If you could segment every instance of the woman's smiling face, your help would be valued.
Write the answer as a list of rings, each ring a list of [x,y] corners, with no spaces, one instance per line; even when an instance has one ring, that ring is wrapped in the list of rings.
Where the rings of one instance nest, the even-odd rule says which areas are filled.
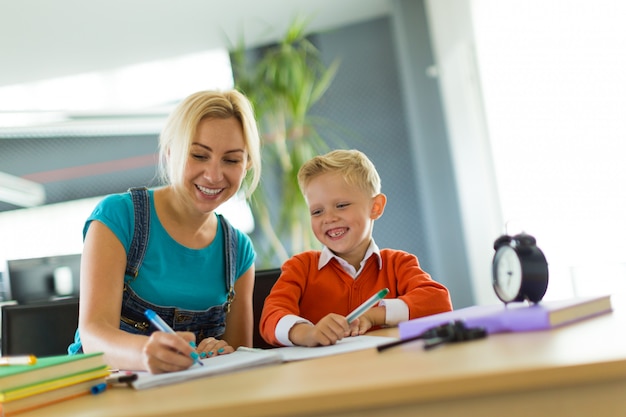
[[[235,117],[226,119],[202,119],[198,125],[196,134],[191,145],[184,176],[185,187],[191,196],[199,211],[206,213],[212,211],[237,193],[246,174],[248,166],[248,156],[245,145],[243,130],[239,121]]]

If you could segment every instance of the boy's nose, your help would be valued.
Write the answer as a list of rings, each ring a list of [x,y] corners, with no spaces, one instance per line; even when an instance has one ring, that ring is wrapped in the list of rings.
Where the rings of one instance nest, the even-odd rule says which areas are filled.
[[[326,223],[331,223],[335,221],[336,221],[337,218],[336,214],[332,211],[326,211],[323,216],[323,222]]]

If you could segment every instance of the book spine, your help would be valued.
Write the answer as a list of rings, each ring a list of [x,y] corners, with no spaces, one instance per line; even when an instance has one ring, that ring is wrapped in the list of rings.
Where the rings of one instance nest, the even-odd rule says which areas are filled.
[[[399,334],[401,339],[414,337],[434,327],[458,320],[462,320],[467,327],[482,327],[490,334],[515,331],[527,331],[547,329],[551,327],[547,311],[541,308],[521,308],[517,307],[507,308],[499,306],[497,308],[489,307],[474,307],[411,320],[399,324]]]

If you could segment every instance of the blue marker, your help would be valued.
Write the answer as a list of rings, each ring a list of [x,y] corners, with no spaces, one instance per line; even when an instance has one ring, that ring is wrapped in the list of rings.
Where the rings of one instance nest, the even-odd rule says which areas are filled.
[[[102,383],[92,386],[90,390],[93,395],[96,395],[101,393],[105,391],[107,387],[107,384],[105,383]]]
[[[168,333],[175,334],[175,331],[159,316],[151,309],[147,309],[144,314],[155,327],[159,330]],[[199,360],[199,356],[196,352],[192,352],[191,356],[197,364],[203,366],[204,364]]]
[[[346,317],[349,324],[356,319],[372,307],[381,300],[388,294],[389,290],[388,288],[385,288],[376,293],[353,311]]]

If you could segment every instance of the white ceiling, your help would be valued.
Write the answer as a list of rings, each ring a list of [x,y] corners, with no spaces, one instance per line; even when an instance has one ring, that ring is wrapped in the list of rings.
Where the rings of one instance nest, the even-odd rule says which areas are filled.
[[[0,0],[0,86],[32,81],[111,68],[228,46],[244,38],[249,45],[263,44],[281,37],[294,16],[304,15],[311,19],[309,27],[311,31],[321,31],[389,14],[391,0],[126,0]]]

